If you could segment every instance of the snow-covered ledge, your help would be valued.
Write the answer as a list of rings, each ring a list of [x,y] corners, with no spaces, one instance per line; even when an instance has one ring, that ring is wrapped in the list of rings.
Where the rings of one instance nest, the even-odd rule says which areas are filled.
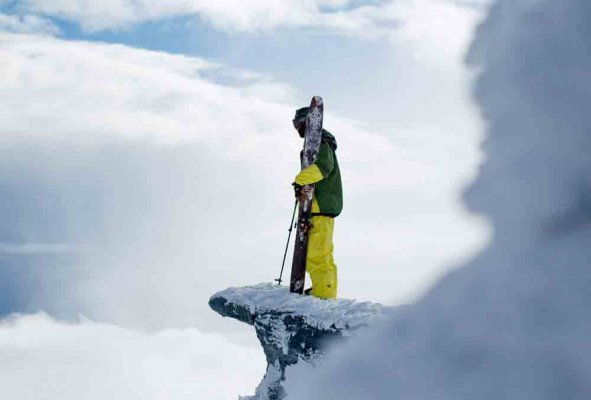
[[[285,397],[281,383],[285,380],[286,367],[301,362],[312,363],[321,355],[327,341],[342,340],[358,329],[369,325],[376,318],[384,315],[388,308],[379,304],[342,299],[330,300],[321,300],[313,297],[289,293],[288,288],[268,283],[258,285],[227,289],[213,295],[208,302],[211,308],[223,316],[230,317],[254,326],[267,360],[267,369],[261,384],[257,387],[255,396],[246,398],[252,400],[277,400]]]

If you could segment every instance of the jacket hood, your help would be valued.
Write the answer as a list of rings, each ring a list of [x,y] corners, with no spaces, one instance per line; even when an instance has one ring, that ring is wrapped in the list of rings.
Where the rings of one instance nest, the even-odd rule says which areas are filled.
[[[322,134],[322,140],[326,142],[332,149],[333,151],[337,149],[337,142],[335,137],[329,132],[323,129]]]

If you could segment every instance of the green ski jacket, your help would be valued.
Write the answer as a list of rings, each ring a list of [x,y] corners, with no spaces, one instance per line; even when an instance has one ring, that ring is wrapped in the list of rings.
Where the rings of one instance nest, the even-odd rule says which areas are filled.
[[[315,184],[314,200],[312,210],[312,215],[323,215],[332,217],[336,217],[341,213],[343,206],[343,198],[341,176],[336,154],[337,144],[335,137],[327,131],[323,130],[322,135],[322,139],[317,158],[315,163],[304,169],[296,176],[295,183],[302,186],[310,184]]]

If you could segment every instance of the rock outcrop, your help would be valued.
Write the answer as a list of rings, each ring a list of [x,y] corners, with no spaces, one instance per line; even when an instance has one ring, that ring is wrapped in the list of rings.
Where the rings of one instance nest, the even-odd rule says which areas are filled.
[[[209,302],[210,307],[221,315],[233,318],[248,324],[253,325],[266,357],[267,365],[265,376],[257,388],[255,396],[241,399],[246,400],[281,400],[285,395],[282,383],[286,378],[286,368],[300,362],[304,362],[314,364],[321,356],[328,342],[342,341],[353,332],[370,324],[377,318],[383,316],[388,309],[379,304],[341,299],[331,300],[322,300],[309,296],[305,296],[289,293],[288,288],[270,284],[261,284],[253,286],[226,289],[213,295]]]

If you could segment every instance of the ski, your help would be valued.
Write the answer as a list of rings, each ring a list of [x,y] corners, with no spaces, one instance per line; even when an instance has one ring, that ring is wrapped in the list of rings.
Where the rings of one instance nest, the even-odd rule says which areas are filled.
[[[304,289],[308,240],[308,234],[311,227],[311,212],[314,189],[313,184],[309,195],[306,199],[299,202],[299,207],[295,243],[290,282],[290,292],[302,294]],[[319,96],[313,96],[306,119],[306,125],[303,150],[301,154],[301,170],[315,163],[319,150],[322,137],[323,109],[323,99]]]

